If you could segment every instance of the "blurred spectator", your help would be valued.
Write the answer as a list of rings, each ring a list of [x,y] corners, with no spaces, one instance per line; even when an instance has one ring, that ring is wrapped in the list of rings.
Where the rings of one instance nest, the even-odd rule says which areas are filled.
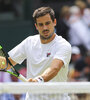
[[[58,23],[57,21],[56,31],[57,29],[57,34],[60,35],[67,40],[68,40],[68,34],[69,28],[68,21],[70,16],[69,7],[70,6],[63,6],[60,12],[60,17]]]
[[[72,81],[90,81],[90,51],[88,51],[85,56],[86,57],[83,57],[77,60],[74,66],[74,70],[73,73],[70,74],[70,78],[74,80]]]
[[[11,81],[9,73],[4,72],[0,72],[0,82],[7,82]]]
[[[25,96],[18,94],[3,94],[0,99],[1,100],[25,100]]]
[[[88,8],[86,2],[78,0],[76,0],[75,5],[79,7],[81,12],[83,22],[88,26],[86,27],[89,27],[90,29],[90,8]]]
[[[80,62],[77,67],[76,69],[76,66],[79,61],[84,60],[84,59],[81,54],[80,51],[80,49],[78,47],[74,46],[72,48],[72,53],[71,62],[69,67],[71,67],[72,67],[69,72],[69,81],[75,81],[73,82],[82,81],[87,81],[87,79],[85,78],[83,74],[83,70],[81,71],[79,71],[83,68],[79,68],[82,66],[79,66]],[[88,94],[72,94],[71,96],[71,100],[89,100],[90,95]],[[84,67],[85,63],[84,65],[83,61],[81,63]],[[72,65],[73,66],[71,66],[71,65]]]
[[[88,10],[88,8],[84,10],[84,13],[83,18],[82,18],[85,23],[89,29],[90,31],[90,7]]]
[[[86,0],[87,6],[89,9],[90,7],[90,0]]]
[[[85,2],[81,0],[76,0],[75,3],[76,6],[80,8],[81,15],[84,15],[84,11],[87,7],[86,2]]]
[[[74,47],[73,45],[72,50],[71,63],[69,65],[69,81],[73,81],[73,79],[75,76],[74,77],[75,69],[75,65],[78,60],[82,58],[82,56],[79,48],[75,46]]]
[[[90,80],[90,52],[89,50],[86,54],[85,59],[85,61],[84,61],[86,65],[83,72],[85,77],[86,77],[89,82]]]
[[[72,48],[72,55],[71,59],[73,63],[77,61],[77,60],[81,58],[81,56],[80,49],[78,47],[74,46]]]
[[[81,19],[81,14],[80,9],[76,6],[72,6],[71,8],[70,6],[70,11],[71,15],[69,21],[70,26],[69,35],[69,41],[73,47],[74,44],[74,46],[78,46],[80,48],[81,52],[81,53],[83,56],[85,52],[89,50],[90,50],[90,32],[86,25],[85,25]]]
[[[73,72],[73,74],[71,74],[70,79],[71,77],[71,81],[76,81],[74,82],[81,81],[90,81],[90,51],[88,51],[83,59],[83,56],[82,58],[77,60],[75,64],[75,68]],[[72,97],[76,97],[78,98],[74,100],[89,100],[90,98],[90,94],[75,94],[70,97],[74,98]],[[72,98],[72,100],[73,100],[73,99]]]

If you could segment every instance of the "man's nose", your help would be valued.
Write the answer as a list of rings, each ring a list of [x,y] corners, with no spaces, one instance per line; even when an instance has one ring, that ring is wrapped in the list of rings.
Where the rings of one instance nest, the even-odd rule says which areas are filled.
[[[47,27],[46,25],[43,25],[43,28],[44,30],[48,28]]]

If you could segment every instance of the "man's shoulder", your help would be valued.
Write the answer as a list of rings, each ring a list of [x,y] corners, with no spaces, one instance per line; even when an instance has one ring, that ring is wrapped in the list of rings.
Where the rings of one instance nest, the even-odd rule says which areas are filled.
[[[27,37],[27,39],[38,39],[39,38],[39,34],[35,35],[32,35]]]
[[[67,51],[65,52],[70,52],[71,54],[71,44],[66,40],[60,36],[56,37],[58,38],[56,42],[56,47],[57,51],[63,52]]]
[[[71,44],[65,39],[61,36],[59,36],[57,35],[56,43],[57,41],[59,45],[66,45],[71,46]]]
[[[29,43],[29,45],[38,43],[40,39],[39,36],[40,35],[31,35],[33,36],[28,36],[27,38],[22,41],[24,43],[28,45]]]
[[[38,34],[36,35],[29,36],[24,40],[31,41],[37,41],[39,39],[39,35]]]

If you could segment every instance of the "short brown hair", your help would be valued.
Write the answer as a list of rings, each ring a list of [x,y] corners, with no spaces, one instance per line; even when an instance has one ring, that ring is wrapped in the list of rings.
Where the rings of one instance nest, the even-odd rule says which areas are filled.
[[[33,14],[33,17],[36,24],[36,19],[47,14],[49,14],[53,22],[55,18],[55,14],[53,9],[49,7],[41,7],[37,9],[36,9]]]

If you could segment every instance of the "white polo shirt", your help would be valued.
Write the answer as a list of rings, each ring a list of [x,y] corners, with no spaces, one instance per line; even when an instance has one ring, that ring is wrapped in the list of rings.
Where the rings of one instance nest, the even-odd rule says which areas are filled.
[[[62,60],[64,63],[64,65],[60,70],[57,75],[58,76],[56,76],[51,80],[49,81],[54,82],[63,82],[67,81],[68,67],[69,61],[70,63],[71,53],[71,46],[65,39],[60,36],[56,35],[53,41],[50,42],[46,44],[42,44],[40,40],[40,36],[38,35],[33,35],[35,36],[30,36],[27,38],[14,48],[8,53],[11,58],[16,62],[20,64],[26,59],[27,59],[27,78],[33,78],[41,74],[49,67],[50,67],[50,65],[53,59],[57,58],[58,59]],[[28,98],[26,100],[30,100],[28,99],[29,97],[29,96],[27,96]]]
[[[50,67],[50,65],[53,59],[57,58],[58,59],[62,60],[64,62],[64,66],[61,69],[56,77],[51,80],[51,81],[58,82],[62,82],[67,81],[68,67],[69,61],[70,63],[71,53],[71,45],[64,39],[60,36],[56,35],[53,41],[49,42],[51,43],[43,44],[41,43],[39,35],[33,35],[35,36],[30,36],[27,38],[14,48],[8,53],[11,58],[16,62],[20,64],[26,59],[27,59],[27,78],[33,78],[41,74],[49,67]]]

